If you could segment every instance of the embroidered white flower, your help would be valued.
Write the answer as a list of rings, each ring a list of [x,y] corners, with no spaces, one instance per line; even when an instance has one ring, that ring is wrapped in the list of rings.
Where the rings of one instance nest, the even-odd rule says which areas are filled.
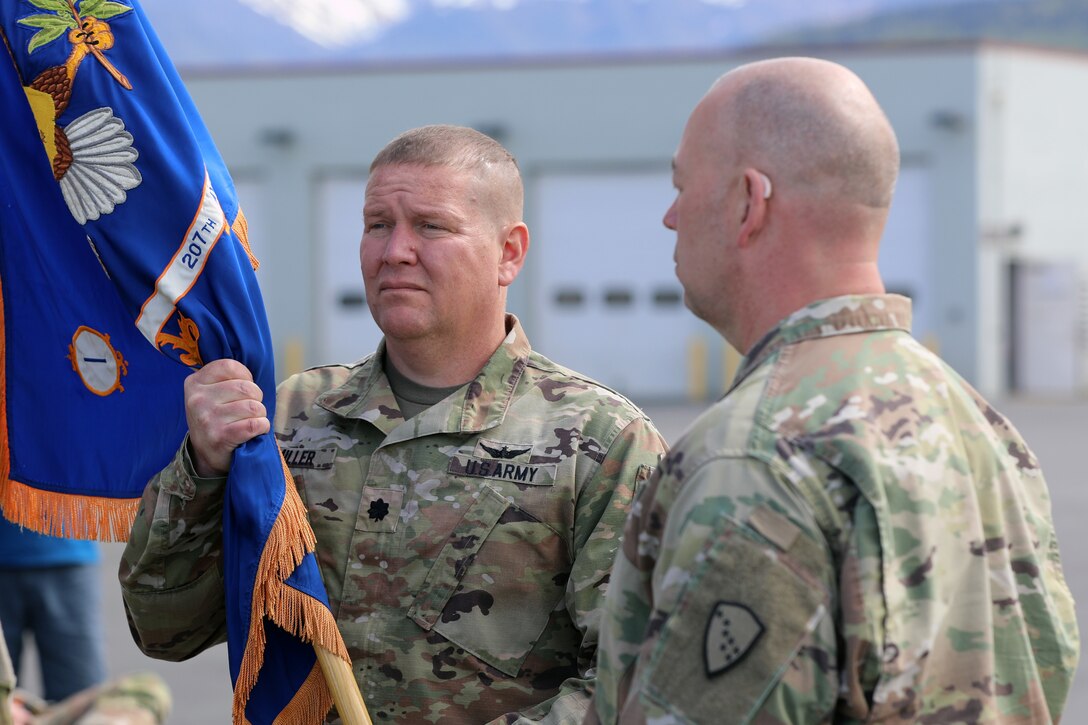
[[[114,116],[110,108],[104,107],[90,111],[71,122],[64,130],[71,152],[71,163],[60,180],[61,191],[71,213],[80,224],[99,219],[101,215],[110,213],[127,198],[127,192],[142,183],[142,176],[134,164],[139,154],[132,144],[133,139],[121,120]]]

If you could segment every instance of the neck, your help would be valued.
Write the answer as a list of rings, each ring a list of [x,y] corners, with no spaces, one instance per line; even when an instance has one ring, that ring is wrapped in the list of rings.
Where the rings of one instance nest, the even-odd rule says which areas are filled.
[[[455,340],[423,338],[401,339],[386,337],[386,352],[392,363],[400,373],[420,385],[439,388],[464,384],[475,377],[502,343],[507,333],[505,318],[501,318],[498,325],[492,325],[486,330],[480,330],[466,339]]]
[[[765,335],[787,316],[817,301],[847,295],[883,294],[885,290],[875,262],[859,262],[838,264],[816,270],[816,275],[810,268],[808,278],[785,274],[768,281],[762,288],[763,292],[759,299],[749,300],[738,320],[738,329],[722,335],[744,355]]]
[[[880,294],[885,292],[877,264],[880,238],[888,212],[852,204],[836,203],[833,199],[822,204],[818,199],[800,202],[780,213],[777,223],[768,223],[763,237],[750,247],[744,263],[731,329],[722,331],[728,342],[744,354],[784,318],[816,301],[846,295]]]

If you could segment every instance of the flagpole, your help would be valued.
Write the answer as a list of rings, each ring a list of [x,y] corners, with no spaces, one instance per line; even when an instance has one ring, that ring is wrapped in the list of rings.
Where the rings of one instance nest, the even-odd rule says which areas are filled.
[[[314,643],[314,649],[341,719],[344,725],[373,725],[352,671],[351,665],[321,646]]]

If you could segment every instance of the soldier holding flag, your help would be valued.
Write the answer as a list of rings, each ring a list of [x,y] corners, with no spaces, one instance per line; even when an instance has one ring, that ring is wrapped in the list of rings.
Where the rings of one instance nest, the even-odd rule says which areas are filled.
[[[530,237],[522,218],[523,192],[516,161],[499,143],[469,128],[433,125],[402,133],[374,158],[364,203],[361,265],[370,310],[385,336],[377,351],[357,363],[316,368],[290,378],[279,387],[274,431],[310,517],[325,587],[364,698],[376,722],[581,722],[592,690],[600,608],[620,529],[635,491],[656,465],[666,445],[647,417],[621,395],[534,352],[518,319],[506,313],[506,292],[525,262]],[[265,410],[245,368],[233,360],[210,362],[185,383],[189,437],[172,464],[150,483],[122,564],[122,586],[139,645],[152,656],[182,660],[224,639],[219,521],[224,481],[235,447],[270,428]]]

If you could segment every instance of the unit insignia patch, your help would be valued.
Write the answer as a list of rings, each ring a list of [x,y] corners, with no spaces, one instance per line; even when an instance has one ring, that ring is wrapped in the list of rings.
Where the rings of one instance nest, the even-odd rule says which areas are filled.
[[[754,612],[742,604],[720,601],[713,609],[707,623],[705,639],[705,657],[706,673],[708,678],[722,674],[740,662],[756,644],[765,630],[763,625]]]

